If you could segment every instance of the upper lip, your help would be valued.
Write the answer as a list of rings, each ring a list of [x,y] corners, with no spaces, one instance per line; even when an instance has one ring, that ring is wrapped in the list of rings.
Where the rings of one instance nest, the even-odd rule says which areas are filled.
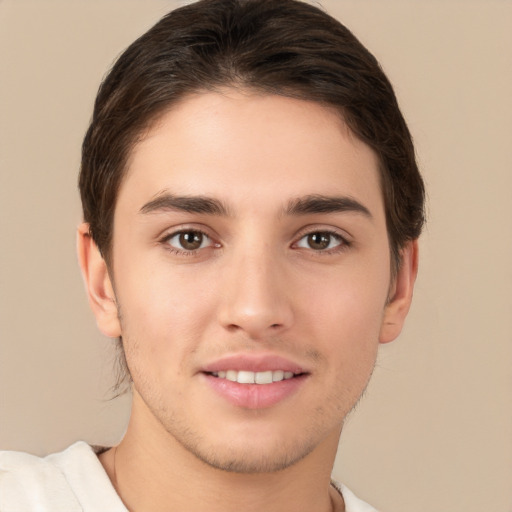
[[[260,372],[272,370],[280,370],[292,372],[296,374],[306,373],[306,370],[299,364],[284,357],[273,354],[230,354],[203,366],[201,370],[206,373],[211,373],[230,370]]]

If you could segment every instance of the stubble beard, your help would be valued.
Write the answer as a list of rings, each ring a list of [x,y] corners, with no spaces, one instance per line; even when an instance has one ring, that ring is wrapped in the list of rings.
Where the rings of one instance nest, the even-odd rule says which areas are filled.
[[[332,404],[338,404],[334,409],[327,411],[319,407],[314,412],[315,419],[297,435],[286,438],[276,434],[275,442],[264,447],[258,446],[257,439],[253,438],[256,442],[252,443],[249,439],[241,448],[239,444],[230,443],[229,439],[223,438],[222,443],[214,445],[206,436],[191,428],[183,416],[171,411],[158,400],[151,405],[145,400],[144,395],[139,393],[141,398],[152,415],[170,437],[183,450],[211,468],[231,473],[246,474],[266,474],[282,471],[295,465],[312,453],[315,449],[333,430],[325,431],[324,419],[336,416],[339,420],[335,427],[337,439],[341,431],[341,426],[345,418],[355,404],[349,410],[345,410],[339,407],[339,401],[333,400]]]
[[[229,443],[228,439],[222,438],[223,444],[213,446],[211,441],[199,432],[191,428],[185,417],[177,411],[170,410],[161,395],[152,393],[150,389],[145,389],[146,393],[140,395],[147,408],[167,433],[180,447],[211,468],[223,471],[242,474],[262,474],[282,471],[298,463],[312,453],[334,430],[338,441],[344,421],[356,408],[366,393],[375,366],[373,366],[361,391],[354,397],[343,396],[344,391],[333,389],[327,398],[324,406],[318,406],[309,413],[311,420],[300,433],[293,436],[276,435],[276,439],[272,446],[258,447],[256,435],[253,444],[249,438],[242,446]],[[156,398],[152,404],[145,400],[144,395]],[[325,430],[326,423],[333,422],[333,428]],[[259,411],[252,411],[256,416]]]
[[[178,411],[172,411],[165,402],[157,384],[141,374],[136,378],[138,370],[127,365],[134,387],[138,388],[136,382],[142,384],[142,388],[138,394],[153,417],[173,440],[184,450],[209,467],[223,471],[242,474],[262,474],[282,471],[298,463],[312,453],[315,449],[334,429],[338,438],[345,419],[354,409],[364,395],[373,372],[374,365],[370,371],[363,389],[355,397],[343,396],[345,393],[352,394],[349,390],[332,389],[325,401],[326,405],[318,407],[309,412],[314,419],[297,436],[277,436],[273,445],[258,449],[257,442],[251,443],[250,439],[241,447],[223,439],[224,444],[213,446],[206,436],[190,427],[185,416]],[[130,362],[129,352],[138,350],[138,343],[130,344],[123,343],[127,362]],[[325,419],[333,424],[331,430],[325,428]]]
[[[178,436],[168,431],[181,446],[199,460],[210,467],[219,470],[232,473],[245,474],[261,474],[278,472],[286,469],[294,465],[307,456],[314,449],[314,445],[309,445],[302,443],[291,450],[285,449],[279,450],[277,446],[267,450],[267,453],[261,453],[257,455],[249,451],[245,452],[228,448],[217,450],[210,448],[204,448],[204,444],[192,435]]]

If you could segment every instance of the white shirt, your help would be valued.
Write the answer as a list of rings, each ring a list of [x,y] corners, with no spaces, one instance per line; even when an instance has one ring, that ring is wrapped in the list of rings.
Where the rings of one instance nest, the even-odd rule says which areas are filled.
[[[0,512],[128,512],[111,483],[109,478],[94,451],[87,443],[80,441],[61,452],[42,458],[20,452],[0,451]],[[343,485],[337,486],[344,497],[347,512],[378,512],[374,508],[359,499]]]

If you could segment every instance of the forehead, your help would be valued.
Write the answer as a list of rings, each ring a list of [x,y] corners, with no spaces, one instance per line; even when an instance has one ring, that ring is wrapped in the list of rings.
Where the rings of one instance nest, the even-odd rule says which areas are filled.
[[[228,89],[222,92],[211,92],[192,95],[182,100],[162,115],[145,136],[133,149],[118,199],[118,208],[128,203],[136,209],[153,197],[164,191],[182,195],[206,195],[215,197],[229,204],[244,206],[251,204],[262,208],[308,194],[352,196],[378,210],[383,209],[377,158],[372,149],[352,134],[336,110],[313,102],[274,95],[265,95]]]

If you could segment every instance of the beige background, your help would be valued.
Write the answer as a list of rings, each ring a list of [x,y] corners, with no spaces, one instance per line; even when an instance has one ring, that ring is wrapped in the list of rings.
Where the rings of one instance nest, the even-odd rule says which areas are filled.
[[[398,341],[381,349],[378,368],[367,396],[347,424],[334,474],[366,499],[387,512],[512,512],[512,272],[512,3],[508,1],[328,1],[323,2],[327,9],[347,24],[378,57],[392,80],[417,143],[419,159],[429,190],[429,225],[422,242],[422,261],[414,305],[405,331]],[[83,292],[75,256],[74,231],[81,217],[76,182],[81,140],[89,118],[97,85],[116,54],[177,2],[162,1],[56,1],[0,0],[0,448],[25,450],[43,454],[60,449],[79,438],[102,445],[115,442],[123,431],[129,408],[129,397],[107,401],[111,367],[111,343],[97,332]]]

